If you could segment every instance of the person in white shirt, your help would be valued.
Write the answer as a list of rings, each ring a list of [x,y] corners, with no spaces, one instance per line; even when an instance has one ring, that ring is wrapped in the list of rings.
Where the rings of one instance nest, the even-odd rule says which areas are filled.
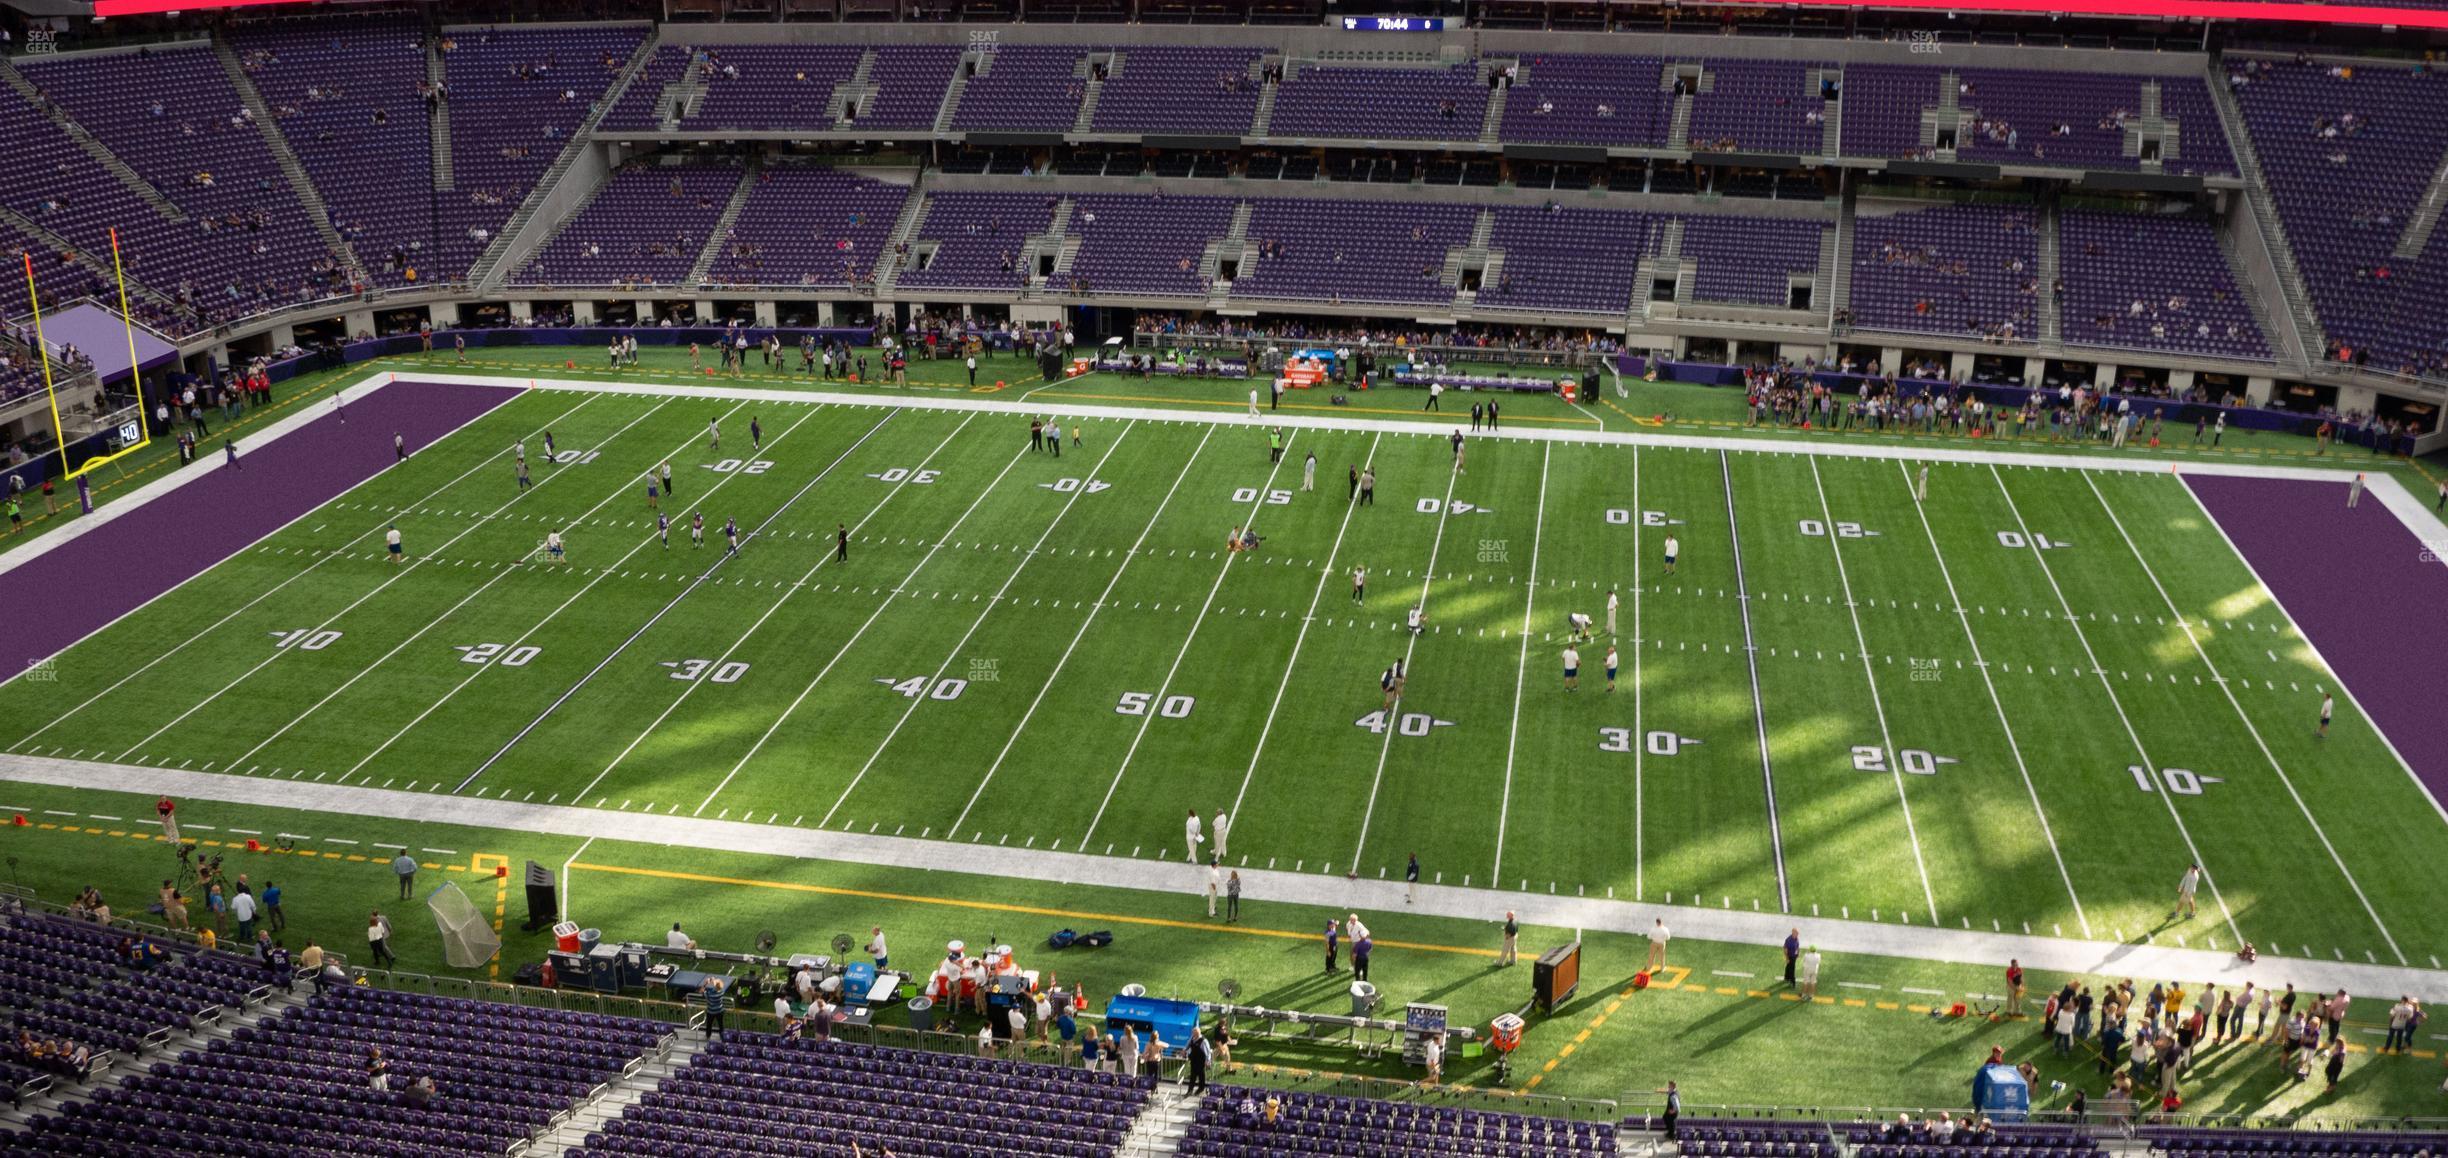
[[[1647,962],[1643,971],[1653,972],[1665,966],[1668,945],[1671,934],[1660,918],[1654,920],[1653,929],[1648,933],[1649,947]]]
[[[1221,876],[1219,868],[1211,862],[1206,875],[1205,892],[1207,907],[1207,915],[1211,918],[1216,916],[1221,883]]]
[[[1679,552],[1679,542],[1676,536],[1670,533],[1665,539],[1663,546],[1664,564],[1665,573],[1671,575],[1676,572],[1676,563]]]
[[[1815,998],[1821,968],[1823,960],[1819,950],[1813,945],[1800,957],[1797,975],[1797,987],[1799,996],[1807,1003]]]
[[[1408,629],[1412,634],[1417,635],[1423,631],[1425,620],[1424,610],[1420,607],[1415,605],[1408,609],[1406,619]]]
[[[1569,637],[1581,641],[1590,641],[1593,637],[1593,619],[1586,613],[1574,612],[1568,614]]]
[[[667,934],[667,948],[679,950],[695,950],[696,942],[683,931],[680,923],[675,922]]]
[[[871,939],[866,947],[868,952],[874,960],[875,966],[880,973],[888,969],[888,949],[885,937],[880,925],[871,929]]]
[[[1228,855],[1227,839],[1230,826],[1230,819],[1228,813],[1220,807],[1216,812],[1210,826],[1214,847],[1215,856],[1219,861]]]
[[[1185,825],[1186,856],[1191,863],[1196,864],[1199,859],[1199,847],[1203,842],[1201,831],[1201,821],[1193,808],[1188,813]]]
[[[1563,650],[1561,658],[1563,663],[1565,689],[1569,692],[1577,691],[1580,656],[1577,649],[1568,644]]]
[[[566,562],[565,550],[561,535],[557,530],[548,531],[545,542],[545,547],[549,562],[561,563]]]
[[[1926,502],[1928,494],[1929,467],[1924,463],[1919,468],[1915,484],[1914,495],[1916,502]]]
[[[404,556],[402,533],[393,525],[387,528],[385,539],[388,559],[393,564],[402,563]]]
[[[2175,914],[2180,914],[2189,919],[2194,916],[2196,907],[2195,894],[2202,875],[2199,864],[2189,865],[2180,879],[2179,890]]]
[[[2320,703],[2317,737],[2325,739],[2329,729],[2333,714],[2334,700],[2332,696],[2324,691]]]
[[[1302,492],[1311,492],[1315,490],[1316,463],[1314,452],[1310,452],[1304,462]]]
[[[1610,637],[1618,634],[1617,624],[1618,618],[1619,597],[1616,591],[1610,590],[1607,597],[1606,608],[1606,627]]]

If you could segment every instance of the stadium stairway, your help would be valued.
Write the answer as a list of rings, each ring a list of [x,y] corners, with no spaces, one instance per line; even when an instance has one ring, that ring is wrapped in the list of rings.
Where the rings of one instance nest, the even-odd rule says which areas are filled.
[[[570,136],[559,156],[537,179],[516,211],[504,224],[467,273],[466,284],[479,291],[497,290],[507,274],[518,265],[507,260],[512,253],[528,254],[541,247],[558,228],[558,223],[521,245],[521,235],[579,157],[584,153],[595,129],[642,72],[657,49],[657,37],[645,36],[615,79]]]
[[[12,63],[0,58],[0,80],[16,91],[33,107],[46,113],[53,122],[107,171],[113,174],[132,192],[152,206],[166,219],[183,223],[188,217],[184,211],[63,110],[51,105],[36,86]]]
[[[845,114],[853,108],[863,108],[871,105],[874,97],[873,72],[879,54],[872,47],[863,51],[860,59],[850,78],[837,86],[829,100],[826,116],[829,123],[837,130],[848,131],[854,127],[854,121]]]
[[[2392,255],[2397,259],[2410,261],[2420,257],[2427,246],[2441,214],[2444,204],[2448,204],[2448,155],[2444,155],[2440,165],[2415,211],[2409,218],[2406,229]]]
[[[1152,1093],[1144,1109],[1133,1123],[1117,1153],[1135,1158],[1162,1158],[1178,1153],[1179,1147],[1194,1123],[1206,1094],[1185,1092],[1178,1087],[1159,1085]]]
[[[874,294],[877,301],[888,301],[897,286],[897,280],[902,268],[900,257],[901,246],[911,239],[924,219],[928,195],[925,189],[925,179],[923,171],[913,183],[909,195],[904,202],[893,232],[885,242],[884,257],[888,259],[879,263]]]
[[[214,33],[213,47],[232,87],[251,114],[253,122],[319,237],[353,282],[359,285],[371,285],[371,278],[356,253],[333,224],[327,205],[291,148],[257,86],[248,75],[232,42],[224,32]]]
[[[1264,71],[1269,62],[1278,63],[1289,76],[1290,63],[1284,56],[1263,57],[1252,64],[1252,79],[1261,81],[1261,91],[1248,132],[1250,138],[1262,138],[1267,135],[1278,92],[1278,85],[1264,82]]]
[[[2319,357],[2328,345],[2325,332],[2310,304],[2307,286],[2286,234],[2240,107],[2214,60],[2213,75],[2206,85],[2223,126],[2244,183],[2245,201],[2253,226],[2264,240],[2290,324],[2280,346],[2291,345],[2298,366]]]
[[[689,273],[684,286],[703,286],[730,239],[739,217],[758,183],[763,170],[763,161],[759,157],[743,167],[742,174],[721,215],[711,230],[704,246]]]
[[[434,111],[429,120],[431,140],[433,186],[437,191],[448,192],[455,190],[450,127],[450,102],[446,99],[434,103]],[[444,89],[445,69],[439,40],[430,38],[427,48],[427,82],[439,91]]]
[[[963,56],[960,66],[956,68],[943,96],[931,131],[940,138],[949,132],[968,81],[970,64],[975,61],[982,67],[984,63],[979,53],[970,53]]]
[[[1125,57],[1120,53],[1091,53],[1082,56],[1075,69],[1075,75],[1084,82],[1083,95],[1071,131],[1076,134],[1085,134],[1093,131],[1094,114],[1099,103],[1105,78],[1099,76],[1094,66],[1101,59],[1107,62],[1107,75],[1119,75]]]
[[[684,1032],[673,1036],[670,1051],[660,1057],[647,1060],[634,1073],[606,1084],[591,1098],[574,1106],[570,1114],[551,1132],[512,1152],[536,1158],[557,1158],[583,1147],[589,1134],[596,1132],[661,1087],[662,1083],[691,1064],[707,1044],[702,1036]]]
[[[2035,267],[2038,292],[2034,295],[2040,342],[2044,348],[2056,348],[2062,344],[2061,302],[2053,289],[2060,271],[2061,219],[2058,201],[2054,195],[2044,193],[2041,219],[2038,231]]]

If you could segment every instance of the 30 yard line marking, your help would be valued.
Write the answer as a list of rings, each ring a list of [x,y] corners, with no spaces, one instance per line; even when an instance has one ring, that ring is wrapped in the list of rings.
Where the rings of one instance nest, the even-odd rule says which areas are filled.
[[[1935,924],[1939,919],[1932,886],[1906,791],[1901,763],[1897,756],[1864,632],[1855,602],[1840,544],[1843,536],[1832,533],[1824,536],[1830,546],[1853,631],[1865,681],[1869,688],[1884,753],[1898,794],[1899,802],[1923,887],[1931,921]],[[1825,528],[1836,527],[1817,460],[1814,456],[1808,462],[1821,507]]]
[[[2155,773],[2159,766],[2150,757],[2141,738],[2123,708],[2105,668],[2101,664],[2043,552],[2035,545],[2025,547],[2038,564],[2060,605],[2064,621],[2073,631],[2135,751],[2145,766]],[[2239,944],[2245,940],[2217,885],[2215,876],[2202,856],[2168,792],[2153,793],[2160,797],[2186,844],[2194,865],[2198,865],[2231,932]],[[2034,543],[2033,535],[2000,471],[1992,463],[1988,469],[2004,496],[2020,533],[2027,543]]]
[[[2307,821],[2399,962],[2406,965],[2407,959],[2348,867],[2244,708],[2202,644],[2191,621],[2186,618],[2126,530],[2123,523],[2087,471],[2082,477],[2171,613],[2176,616],[2186,638],[2241,721],[2245,729]]]
[[[1132,544],[1052,669],[948,831],[958,833],[1002,764],[1019,741],[1035,713],[1062,673],[1079,643],[1111,597],[1122,576],[1141,549],[1157,522],[1211,438],[1215,428],[1209,426]]]
[[[1335,576],[1339,574],[1340,549],[1358,505],[1356,501],[1347,500],[1347,506],[1306,613],[1263,722],[1259,736],[1229,814],[1232,823],[1238,823],[1242,806],[1271,733],[1272,725],[1278,714],[1323,594]],[[1372,464],[1383,433],[1374,434],[1361,460]]]
[[[1757,653],[1747,595],[1748,590],[1742,560],[1733,486],[1728,453],[1720,450],[1719,454],[1728,520],[1729,544],[1733,560],[1735,582],[1744,633],[1745,655],[1749,678],[1776,874],[1781,912],[1791,912],[1790,888],[1782,847],[1781,832],[1764,710],[1758,674]]]
[[[1356,872],[1370,831],[1375,805],[1394,738],[1399,730],[1389,718],[1381,743],[1380,755],[1373,774],[1371,788],[1351,863]],[[1425,618],[1429,591],[1433,583],[1444,531],[1449,522],[1453,504],[1453,493],[1460,471],[1448,468],[1448,484],[1439,513],[1435,535],[1427,565],[1422,572],[1422,581],[1417,605]],[[1403,678],[1407,681],[1412,659],[1422,634],[1414,631],[1409,637],[1402,661]],[[1399,698],[1393,706],[1400,708]]]
[[[937,538],[918,562],[886,592],[875,608],[782,712],[778,714],[746,752],[734,764],[691,814],[700,815],[763,748],[820,684],[935,556],[1029,451],[1025,446],[1017,450],[993,479],[981,489],[969,505]]]
[[[308,634],[325,628],[432,561],[436,553],[470,534],[532,492],[532,488],[522,488],[488,514],[481,514],[431,552],[422,552],[406,566],[398,567],[382,581],[309,629]],[[270,654],[121,752],[117,759],[123,762],[131,755],[284,656],[300,650],[288,647],[275,647]],[[664,407],[660,405],[631,421],[632,425]]]
[[[580,791],[581,796],[593,791],[698,690],[712,682],[707,680],[692,680],[685,683],[682,691]],[[783,592],[732,644],[728,645],[712,667],[718,669],[728,662],[791,597],[807,586],[824,566],[836,557],[831,554],[820,554],[815,563],[802,573],[796,583],[783,584]],[[883,496],[848,529],[854,533],[862,529],[895,497],[903,493],[906,487],[894,486],[885,489]],[[924,469],[974,420],[974,414],[965,417],[919,461],[918,469]],[[786,509],[798,500],[795,496],[782,507]],[[849,449],[854,451],[859,447],[855,444]]]
[[[1507,739],[1506,762],[1493,862],[1490,881],[1501,882],[1505,834],[1509,815],[1510,786],[1514,775],[1520,715],[1528,665],[1528,655],[1537,582],[1540,546],[1543,538],[1544,508],[1553,443],[1543,444],[1538,497],[1534,522],[1534,541],[1518,652],[1516,682]]]
[[[1951,569],[1944,558],[1923,504],[1916,500],[1911,505],[1925,531],[1935,559],[1987,692],[1998,718],[2015,764],[2031,799],[2045,839],[2067,890],[2084,937],[2090,939],[2092,932],[2045,811],[2036,792],[2036,787],[1972,628],[1971,622],[1951,577]],[[1895,463],[1909,496],[1914,490],[1913,479],[1905,463],[1900,460]]]
[[[1053,518],[1048,521],[1034,543],[1019,555],[1020,559],[931,675],[930,683],[940,680],[978,630],[1001,604],[1006,594],[1081,498],[1091,492],[1088,483],[1096,481],[1098,474],[1137,426],[1130,422],[1104,446],[1097,461],[1084,476],[1083,484],[1069,493]],[[825,827],[887,750],[902,729],[925,701],[924,697],[912,696],[899,717],[821,819],[818,827]]]
[[[1234,561],[1248,556],[1227,552],[1207,595],[1152,701],[1157,704],[1163,703],[1207,616]],[[1085,850],[1158,712],[1152,710],[1142,716],[1131,742],[1091,821],[1073,847]],[[1300,432],[1286,437],[1265,481],[1258,489],[1248,514],[1241,522],[1242,527],[1252,526],[1272,486],[1295,447]]]

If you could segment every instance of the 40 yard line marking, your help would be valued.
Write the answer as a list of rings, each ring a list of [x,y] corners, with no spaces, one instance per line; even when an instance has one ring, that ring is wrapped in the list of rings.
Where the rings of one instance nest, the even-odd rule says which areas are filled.
[[[1054,666],[959,814],[947,831],[957,833],[1032,720],[1036,711],[1061,675],[1077,646],[1110,598],[1113,592],[1212,436],[1215,427],[1210,425],[1134,541]]]
[[[1932,923],[1939,921],[1932,887],[1905,786],[1901,764],[1897,757],[1876,676],[1852,591],[1840,544],[1841,536],[1831,533],[1825,536],[1830,546],[1856,641],[1856,649],[1871,696],[1884,752],[1896,789]],[[1826,528],[1836,527],[1816,457],[1808,460]]]
[[[1940,549],[1922,502],[1916,501],[1911,504],[1929,540],[1937,566],[1963,629],[1975,663],[2002,728],[2015,764],[2031,799],[2044,836],[2086,939],[2093,935],[2053,833],[2052,827],[2038,796],[2026,762],[1973,631],[1969,614],[1952,581],[1951,571]],[[1896,465],[1908,495],[1912,494],[1914,485],[1910,472],[1903,461],[1898,460]]]
[[[1538,497],[1534,522],[1534,542],[1524,611],[1510,724],[1508,729],[1506,761],[1494,858],[1490,879],[1492,883],[1501,882],[1505,832],[1509,815],[1510,786],[1514,775],[1519,726],[1519,715],[1526,681],[1527,661],[1538,576],[1539,550],[1543,537],[1544,508],[1553,443],[1543,444]]]
[[[452,791],[462,792],[554,714],[683,601],[713,577],[734,555],[728,548],[705,569],[619,643],[464,778]],[[890,410],[742,537],[741,544],[748,545],[903,411]],[[774,437],[777,445],[816,414],[812,409]],[[710,498],[714,490],[745,472],[730,474],[704,493]],[[634,554],[657,537],[651,534],[627,554]],[[479,676],[492,665],[478,668]]]
[[[712,681],[693,680],[685,683],[681,694],[666,705],[653,721],[626,745],[578,794],[582,797],[592,792],[698,690]],[[797,582],[785,586],[783,592],[715,661],[714,667],[718,669],[728,662],[784,604],[813,580],[824,565],[834,559],[833,554],[820,554],[815,563],[801,574]],[[925,469],[974,419],[974,414],[965,417],[919,461],[918,468]],[[899,486],[885,488],[884,495],[849,529],[854,533],[864,528],[881,510],[907,488]]]
[[[769,725],[693,811],[692,816],[700,815],[763,748],[837,665],[925,567],[944,547],[1029,450],[1025,446],[1016,450],[1006,464],[949,526],[937,536],[934,545],[886,594],[870,614],[789,704]]]
[[[2115,692],[2113,684],[2090,645],[2079,618],[2073,610],[2043,553],[2035,544],[2027,547],[2057,597],[2064,622],[2072,629],[2140,761],[2155,775],[2159,766],[2150,756]],[[2207,865],[2175,806],[2170,793],[2157,792],[2185,843],[2195,865],[2202,867],[2202,874],[2233,936],[2240,945],[2245,941],[2217,885],[2215,875]],[[1993,463],[1987,468],[2003,494],[2020,533],[2028,543],[2035,543],[2032,533],[2000,471]]]
[[[1773,778],[1773,772],[1756,659],[1757,652],[1748,604],[1748,594],[1739,541],[1739,530],[1728,452],[1719,451],[1728,520],[1729,543],[1734,567],[1735,584],[1744,632],[1746,662],[1754,707],[1754,714],[1781,912],[1791,912],[1790,888],[1782,848],[1781,830]]]
[[[1350,864],[1354,872],[1358,870],[1373,819],[1374,808],[1393,739],[1398,732],[1390,720],[1385,730],[1359,835]],[[1427,566],[1423,572],[1418,605],[1424,618],[1444,531],[1449,522],[1453,501],[1453,492],[1460,472],[1449,466],[1448,481]],[[1412,632],[1402,660],[1403,679],[1407,681],[1413,656],[1422,633]]]
[[[1068,495],[1057,512],[1026,551],[1019,554],[1019,560],[930,677],[930,683],[940,680],[969,641],[1002,602],[1005,595],[1080,499],[1091,491],[1089,485],[1136,427],[1134,422],[1126,425],[1114,438],[1106,442],[1098,460],[1083,478],[1083,484]],[[913,695],[900,716],[820,820],[818,827],[826,827],[925,700]]]
[[[2178,607],[2124,527],[2121,520],[2087,471],[2082,477],[2171,613],[2176,617],[2197,656],[2209,670],[2213,680],[2239,718],[2247,732],[2307,821],[2399,962],[2406,965],[2406,957],[2347,866],[2257,728],[2197,636],[2191,622]]]

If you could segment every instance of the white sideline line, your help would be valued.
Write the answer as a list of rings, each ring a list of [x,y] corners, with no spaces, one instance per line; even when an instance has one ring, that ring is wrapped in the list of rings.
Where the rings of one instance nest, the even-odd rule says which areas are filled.
[[[1237,825],[1241,808],[1271,733],[1272,724],[1277,717],[1324,591],[1340,571],[1338,560],[1341,546],[1358,505],[1356,498],[1347,499],[1347,506],[1306,613],[1303,618],[1293,648],[1275,692],[1241,784],[1230,811],[1230,817]],[[1374,436],[1361,460],[1373,464],[1374,455],[1384,436],[1380,433]]]
[[[263,590],[180,642],[152,658],[53,720],[20,738],[18,746],[26,744],[66,719],[83,710],[236,618],[352,547],[359,541],[382,530],[383,526],[375,526],[347,539],[337,548],[315,559],[313,563]],[[463,473],[408,504],[404,509],[415,509],[488,467],[499,455],[486,458]],[[183,584],[163,592],[121,615],[54,655],[60,655],[109,628],[141,612],[157,601],[182,588]],[[324,508],[317,507],[284,524],[247,545],[237,548],[225,560],[264,542]],[[332,503],[338,503],[358,489],[383,477],[386,472],[378,472],[365,481],[335,497]],[[560,422],[595,400],[596,396],[588,396],[552,421]],[[453,437],[474,423],[502,409],[495,406],[443,437]],[[140,496],[128,496],[110,509],[119,509]],[[34,546],[47,550],[53,543],[45,542]],[[392,520],[385,518],[385,527]],[[0,680],[1,686],[9,680]]]
[[[2190,620],[2186,618],[2126,530],[2112,506],[2086,472],[2084,480],[2172,614],[2177,617],[2187,639],[2273,771],[2308,822],[2401,965],[2408,961],[2391,933],[2313,814],[2229,685],[2201,643]]]
[[[1904,782],[1901,763],[1897,756],[1876,675],[1850,583],[1840,544],[1842,536],[1834,533],[1835,524],[1817,460],[1813,458],[1808,461],[1819,500],[1829,543],[1856,640],[1856,651],[1861,661],[1862,672],[1869,689],[1885,755],[1896,789],[1932,923],[1939,921],[1931,883]]]
[[[696,680],[685,683],[681,692],[577,794],[583,796],[591,792],[667,721],[692,695],[710,681]],[[815,563],[794,583],[785,585],[784,591],[716,660],[713,666],[718,669],[728,662],[791,597],[810,583],[833,555],[821,553]],[[853,532],[861,530],[887,505],[906,489],[901,483],[887,487],[883,496],[849,529]],[[917,469],[926,469],[939,453],[974,420],[974,414],[965,417],[919,461]]]
[[[372,662],[359,669],[325,695],[241,755],[229,761],[232,768],[246,763],[266,748],[468,604],[513,572],[505,568],[440,614],[428,618],[416,630]],[[567,474],[553,471],[544,480],[516,490],[512,499],[499,506],[489,515],[481,515],[431,552],[421,553],[416,562],[392,578],[404,578],[407,571],[419,566],[521,500]],[[664,402],[638,415],[596,443],[602,446],[669,404]],[[608,497],[586,512],[590,515],[618,495]]]
[[[1216,578],[1151,703],[1162,704],[1182,664],[1193,644],[1235,559],[1243,557],[1226,551]],[[1085,849],[1106,811],[1157,713],[1152,709],[1142,718],[1130,744],[1089,825],[1075,844],[1075,848]],[[1249,513],[1241,522],[1244,527],[1253,526],[1268,492],[1281,471],[1284,462],[1296,448],[1298,432],[1284,439],[1279,455],[1252,501]]]
[[[2135,751],[2145,765],[2155,773],[2159,766],[2149,755],[2141,738],[2125,712],[2106,671],[2089,644],[2087,636],[2041,550],[2034,543],[2033,534],[2000,471],[1993,465],[1989,469],[2004,496],[2027,546],[2059,601],[2066,624],[2073,630]],[[2216,880],[2185,825],[2168,792],[2153,793],[2160,797],[2186,844],[2194,865],[2201,866],[2203,876],[2234,937],[2239,944],[2245,941],[2217,885]]]
[[[1359,835],[1350,863],[1353,871],[1358,870],[1373,820],[1374,809],[1393,741],[1399,730],[1396,717],[1403,705],[1399,696],[1386,713],[1385,728]],[[1427,565],[1423,570],[1417,605],[1425,619],[1429,591],[1433,583],[1444,531],[1450,520],[1454,491],[1460,471],[1449,464],[1448,481]],[[1411,632],[1402,658],[1402,682],[1407,682],[1417,645],[1423,633]]]
[[[1002,764],[1016,745],[1039,707],[1062,673],[1079,643],[1111,597],[1113,592],[1212,436],[1214,428],[1210,427],[1185,461],[1179,473],[1093,604],[1061,655],[959,814],[947,830],[948,835],[958,833]],[[1157,710],[1152,703],[1149,710]]]
[[[393,744],[424,721],[493,666],[479,667],[341,774],[343,780],[359,773]],[[524,644],[535,633],[584,596],[613,571],[654,538],[650,533],[605,569],[599,571],[575,592],[534,625],[524,630],[505,650],[512,650]],[[742,474],[734,473],[725,476],[706,492],[708,496]],[[612,501],[620,492],[616,492],[589,510],[589,514]],[[736,412],[739,406],[734,406],[724,417]],[[693,436],[683,447],[695,444]]]
[[[1632,510],[1632,584],[1633,652],[1632,675],[1634,718],[1633,741],[1634,771],[1635,900],[1645,899],[1645,825],[1644,772],[1646,741],[1643,698],[1642,654],[1643,650],[1642,603],[1644,585],[1642,581],[1641,560],[1645,549],[1642,543],[1641,528],[1644,521],[1640,499],[1640,446],[1631,447]]]
[[[1944,558],[1922,503],[1916,500],[1912,506],[1930,544],[1932,552],[1973,656],[1974,662],[1997,716],[2019,774],[2033,804],[2043,832],[2085,938],[2093,935],[2045,810],[2041,803],[2025,759],[1972,628],[1970,617],[1952,580],[1951,569]],[[1897,461],[1899,473],[1909,495],[1914,485],[1910,471],[1902,461]]]
[[[885,597],[783,711],[775,717],[762,734],[728,771],[692,814],[699,815],[761,750],[839,662],[902,593],[1000,483],[1029,451],[1024,447],[1016,450],[1003,468],[978,494],[953,523],[938,535],[934,544],[903,578],[886,591]]]
[[[1514,776],[1520,712],[1528,667],[1528,652],[1537,585],[1539,549],[1543,536],[1544,509],[1553,443],[1542,447],[1539,494],[1534,521],[1534,540],[1517,663],[1517,673],[1507,743],[1506,761],[1491,881],[1501,881],[1505,833],[1509,816],[1510,787]]]
[[[1777,878],[1780,912],[1791,912],[1790,889],[1782,847],[1781,826],[1776,798],[1768,734],[1758,676],[1757,655],[1739,539],[1739,525],[1727,452],[1721,450],[1719,454],[1728,521],[1729,544],[1734,565],[1735,588],[1743,626],[1746,664],[1749,675],[1765,797]]]
[[[1137,423],[1127,423],[1120,432],[1105,444],[1098,460],[1083,477],[1083,483],[1067,495],[1057,512],[1026,551],[1020,553],[1016,564],[932,674],[930,684],[940,679],[997,607],[1049,538],[1081,498],[1090,492],[1089,486],[1134,429]],[[818,827],[826,826],[863,780],[922,703],[924,698],[912,696],[902,713],[821,819]]]

